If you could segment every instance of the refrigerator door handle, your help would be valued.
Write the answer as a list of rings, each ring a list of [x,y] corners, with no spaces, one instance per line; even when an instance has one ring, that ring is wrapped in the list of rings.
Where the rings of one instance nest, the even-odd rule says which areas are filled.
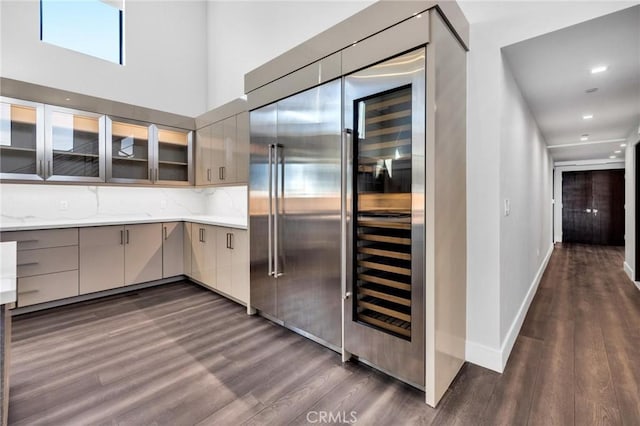
[[[273,216],[272,218],[273,208],[273,155],[272,155],[274,148],[274,144],[269,144],[268,149],[268,276],[274,276],[273,267],[273,228],[272,224]]]
[[[343,300],[347,300],[351,294],[348,290],[347,269],[348,250],[346,238],[348,231],[347,217],[348,213],[347,204],[348,181],[347,170],[349,162],[349,154],[352,149],[353,137],[353,133],[352,129],[344,128],[343,131],[342,157],[341,172],[341,189],[342,193],[341,206],[341,229],[342,239],[341,243],[342,259],[342,296]]]
[[[273,276],[277,278],[283,274],[279,270],[279,247],[278,242],[279,202],[279,154],[280,145],[276,144],[275,143],[273,153],[274,151],[274,183],[275,189],[274,198],[275,202],[273,226],[273,247],[274,254],[273,259],[274,261]]]

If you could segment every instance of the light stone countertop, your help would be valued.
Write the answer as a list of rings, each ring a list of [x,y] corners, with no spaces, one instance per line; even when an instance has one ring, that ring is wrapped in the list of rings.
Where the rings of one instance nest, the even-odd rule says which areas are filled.
[[[0,245],[0,305],[15,302],[16,300],[17,263],[17,253],[16,255],[17,246],[16,242],[2,242]]]
[[[183,221],[188,222],[194,222],[202,224],[240,229],[247,229],[246,218],[242,218],[202,215],[166,216],[138,216],[132,215],[126,216],[102,217],[98,216],[87,219],[57,219],[53,220],[41,219],[33,219],[21,221],[3,220],[0,224],[0,232],[60,228],[89,227],[96,226],[119,225]]]

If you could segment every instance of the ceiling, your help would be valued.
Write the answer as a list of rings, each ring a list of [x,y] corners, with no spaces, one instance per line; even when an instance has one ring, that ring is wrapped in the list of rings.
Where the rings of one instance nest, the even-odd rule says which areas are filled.
[[[503,53],[549,147],[555,161],[607,159],[614,155],[618,158],[624,157],[624,150],[620,153],[614,153],[637,126],[640,121],[640,6],[635,6],[608,15],[505,47]],[[591,69],[605,64],[609,69],[600,73],[592,74]],[[594,115],[591,119],[584,120],[583,115]],[[590,94],[585,91],[594,88],[598,89]],[[580,139],[585,134],[589,136],[586,141]]]

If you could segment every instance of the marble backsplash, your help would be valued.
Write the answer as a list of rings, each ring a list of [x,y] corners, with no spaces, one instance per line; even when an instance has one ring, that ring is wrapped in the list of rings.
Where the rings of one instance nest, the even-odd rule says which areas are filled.
[[[232,218],[236,220],[247,217],[247,186],[207,188],[186,187],[182,188],[164,188],[142,187],[32,184],[0,184],[0,220],[3,225],[16,224],[27,224],[32,221],[47,220],[84,220],[132,216],[147,217],[189,216],[200,215]]]

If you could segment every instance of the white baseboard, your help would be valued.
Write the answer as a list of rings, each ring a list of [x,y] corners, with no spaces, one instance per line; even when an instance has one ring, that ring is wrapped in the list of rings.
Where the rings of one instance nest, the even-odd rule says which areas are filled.
[[[465,350],[465,355],[466,361],[500,373],[502,373],[503,369],[501,361],[501,352],[497,349],[467,340]]]
[[[634,281],[634,272],[630,265],[625,261],[623,265],[624,270],[627,275],[631,280],[632,281]]]
[[[506,365],[514,345],[532,301],[537,291],[540,282],[546,269],[554,248],[553,243],[549,248],[535,276],[528,292],[509,330],[501,348],[501,352],[502,372]]]
[[[516,340],[525,318],[531,303],[535,295],[542,277],[547,266],[554,248],[553,243],[549,248],[536,274],[513,322],[500,349],[490,347],[471,341],[466,341],[466,360],[470,362],[497,372],[502,373],[505,367]]]

